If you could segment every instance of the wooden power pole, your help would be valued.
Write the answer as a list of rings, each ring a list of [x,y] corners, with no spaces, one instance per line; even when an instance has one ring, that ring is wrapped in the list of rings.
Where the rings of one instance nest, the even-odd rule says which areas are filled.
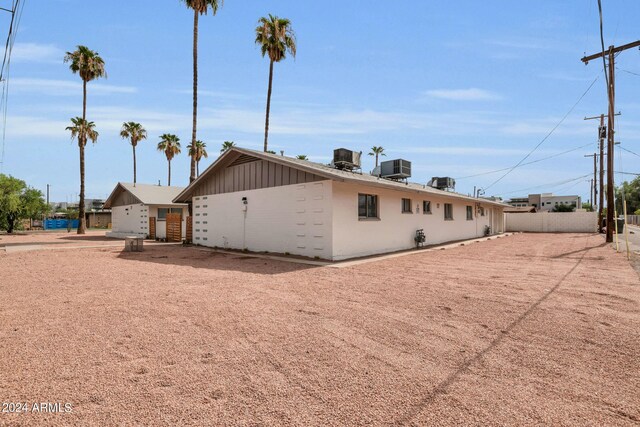
[[[597,202],[598,208],[598,232],[602,234],[603,230],[602,224],[603,222],[604,194],[604,170],[605,172],[604,163],[604,141],[607,136],[607,129],[604,123],[604,118],[609,116],[605,114],[600,114],[602,115],[591,117],[585,117],[584,120],[600,119],[600,125],[598,129],[599,149],[599,201]],[[617,116],[621,115],[621,111],[614,115]]]
[[[598,154],[594,153],[590,155],[586,155],[583,157],[593,157],[593,163],[594,175],[591,181],[591,185],[590,200],[591,207],[595,212],[595,205],[598,193],[597,186],[597,160]]]
[[[615,104],[615,54],[626,50],[640,46],[640,39],[639,41],[616,47],[612,45],[607,50],[588,56],[584,57],[580,60],[586,64],[591,60],[599,58],[608,58],[609,67],[608,72],[608,88],[607,86],[609,104],[608,113],[607,154],[607,225],[606,242],[613,242],[613,233],[614,229],[613,225],[614,217],[614,167],[613,163],[614,157],[614,138],[615,134],[614,129],[615,120],[614,116]]]

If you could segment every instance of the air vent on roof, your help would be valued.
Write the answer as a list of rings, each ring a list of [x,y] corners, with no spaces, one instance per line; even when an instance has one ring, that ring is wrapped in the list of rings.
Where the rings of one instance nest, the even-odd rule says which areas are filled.
[[[334,167],[338,169],[352,170],[361,168],[361,152],[357,152],[343,148],[339,148],[334,150],[333,163]]]
[[[431,187],[443,190],[455,190],[455,179],[448,177],[434,177],[429,181],[428,185]]]
[[[380,169],[380,176],[385,178],[394,179],[405,179],[411,177],[411,162],[406,160],[400,159],[395,159],[397,160],[392,160],[381,162]]]

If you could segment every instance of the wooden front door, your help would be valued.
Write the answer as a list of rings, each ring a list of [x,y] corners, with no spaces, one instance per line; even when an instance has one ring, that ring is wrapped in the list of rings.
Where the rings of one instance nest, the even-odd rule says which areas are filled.
[[[180,213],[167,213],[166,218],[166,233],[168,242],[182,242],[182,231],[181,227],[182,217]]]
[[[149,238],[155,240],[156,236],[156,217],[150,217],[149,220]]]

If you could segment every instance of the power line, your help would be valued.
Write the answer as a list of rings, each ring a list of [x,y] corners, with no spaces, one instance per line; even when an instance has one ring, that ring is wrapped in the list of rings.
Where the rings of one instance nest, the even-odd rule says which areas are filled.
[[[639,157],[640,157],[640,155],[636,153],[621,146],[618,146],[618,148],[619,148],[630,153]]]
[[[639,76],[640,76],[640,73],[633,72],[628,70],[617,67],[615,67],[619,70],[627,73],[632,75]]]
[[[4,166],[5,147],[6,143],[6,128],[8,104],[10,68],[11,62],[11,56],[18,30],[24,8],[25,0],[14,0],[10,25],[8,33],[2,65],[0,69],[0,81],[2,84],[2,94],[0,100],[0,109],[2,112],[2,141],[0,153],[0,174],[3,170]]]
[[[536,163],[553,158],[575,151],[582,149],[588,146],[592,145],[592,142],[587,144],[573,148],[569,150],[551,155],[546,157],[534,160],[529,162],[523,163],[519,166],[524,166]],[[455,180],[460,180],[469,178],[501,172],[505,171],[510,169],[510,167],[505,168],[484,172],[466,176],[460,177],[456,177]]]
[[[543,187],[550,188],[556,187],[589,177],[591,176],[591,173],[578,177],[566,180],[550,183],[540,185],[513,191],[505,193],[503,195],[523,192],[526,191]]]
[[[517,168],[539,148],[555,131],[566,119],[573,111],[591,89],[600,77],[599,74],[591,83],[569,110],[562,118],[541,141],[525,156],[515,165],[507,170],[508,171],[499,178],[483,189],[485,191],[493,186],[499,182]]]

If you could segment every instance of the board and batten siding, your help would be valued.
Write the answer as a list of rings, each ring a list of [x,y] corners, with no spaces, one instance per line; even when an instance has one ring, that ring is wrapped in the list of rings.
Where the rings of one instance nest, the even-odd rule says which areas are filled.
[[[110,206],[114,207],[138,204],[141,202],[128,191],[122,190],[114,199]]]
[[[319,176],[286,166],[264,160],[255,160],[244,163],[229,166],[218,171],[207,177],[194,189],[193,196],[203,196],[236,192],[315,182],[326,179]]]

